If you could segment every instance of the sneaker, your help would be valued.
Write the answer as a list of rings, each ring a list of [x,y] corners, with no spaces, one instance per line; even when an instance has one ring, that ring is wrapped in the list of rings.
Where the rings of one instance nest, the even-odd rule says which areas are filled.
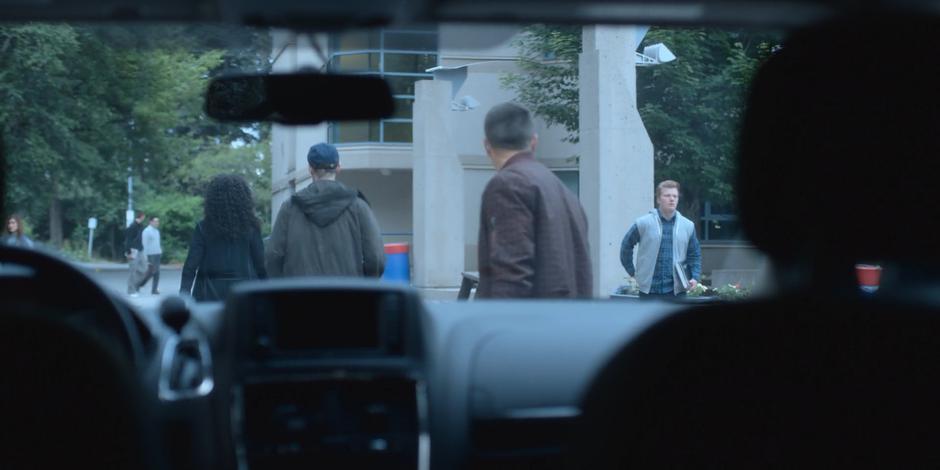
[[[139,297],[140,294],[138,292],[134,292],[129,294],[130,297],[135,298]]]
[[[151,292],[152,295],[160,295],[160,292],[157,290]]]

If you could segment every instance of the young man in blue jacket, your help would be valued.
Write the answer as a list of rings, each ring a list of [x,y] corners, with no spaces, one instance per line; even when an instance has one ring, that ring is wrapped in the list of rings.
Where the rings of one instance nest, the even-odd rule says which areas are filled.
[[[679,183],[667,179],[657,186],[656,195],[657,207],[635,221],[623,239],[621,247],[621,262],[628,274],[636,280],[641,298],[672,298],[685,295],[686,291],[695,287],[701,276],[701,252],[693,222],[683,216],[676,210],[679,198]],[[634,266],[634,250],[636,246],[636,266]]]

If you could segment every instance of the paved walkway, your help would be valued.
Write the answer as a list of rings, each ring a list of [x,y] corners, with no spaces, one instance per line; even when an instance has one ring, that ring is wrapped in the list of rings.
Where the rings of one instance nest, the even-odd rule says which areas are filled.
[[[148,309],[157,307],[162,300],[169,295],[177,293],[181,282],[181,265],[161,265],[161,276],[159,285],[160,295],[150,295],[150,284],[143,287],[137,297],[127,296],[126,287],[128,268],[126,264],[102,262],[90,263],[77,262],[74,264],[104,287],[119,295],[126,296],[134,305]],[[460,288],[454,287],[452,288],[421,288],[417,289],[424,300],[431,302],[443,302],[456,301]]]

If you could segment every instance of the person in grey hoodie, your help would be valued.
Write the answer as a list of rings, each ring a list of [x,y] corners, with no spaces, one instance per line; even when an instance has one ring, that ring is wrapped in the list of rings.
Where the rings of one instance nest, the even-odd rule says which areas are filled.
[[[311,147],[307,156],[312,183],[283,203],[277,215],[270,239],[265,251],[266,266],[269,277],[324,276],[365,277],[380,277],[384,270],[384,251],[378,223],[368,204],[357,191],[334,179],[340,169],[338,152],[334,146],[322,142]]]

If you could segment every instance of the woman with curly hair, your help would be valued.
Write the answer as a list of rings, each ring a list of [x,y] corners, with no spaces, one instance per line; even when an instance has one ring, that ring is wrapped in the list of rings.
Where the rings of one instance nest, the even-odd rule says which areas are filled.
[[[192,295],[197,301],[220,301],[226,298],[233,284],[241,281],[267,278],[264,262],[263,247],[260,231],[260,224],[253,211],[252,192],[243,177],[232,174],[222,174],[214,177],[207,187],[204,206],[204,219],[196,225],[182,273],[180,292]]]

